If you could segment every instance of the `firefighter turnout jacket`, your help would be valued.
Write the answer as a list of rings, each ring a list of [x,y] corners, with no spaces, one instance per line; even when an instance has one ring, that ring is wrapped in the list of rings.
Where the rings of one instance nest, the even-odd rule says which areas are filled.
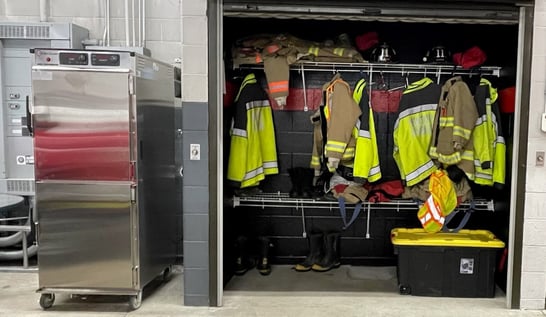
[[[393,132],[394,144],[394,149],[393,153],[394,159],[399,169],[402,180],[404,180],[407,186],[412,186],[428,178],[437,168],[428,153],[432,138],[434,117],[436,113],[441,87],[428,78],[424,78],[409,85],[404,91],[400,101],[397,119],[396,119]]]
[[[234,187],[241,188],[255,186],[268,175],[277,174],[278,170],[276,146],[272,113],[268,97],[256,79],[255,74],[249,74],[244,79],[235,100],[235,113],[232,120],[230,149],[228,166],[227,177]]]
[[[500,113],[497,102],[498,95],[497,91],[487,79],[481,78],[474,97],[478,111],[479,117],[476,123],[473,134],[475,173],[474,183],[481,185],[493,186],[495,184],[502,185],[505,181],[505,163],[506,147],[500,123]]]
[[[348,167],[353,167],[356,141],[354,134],[355,125],[361,114],[361,110],[353,98],[348,83],[343,80],[338,73],[331,80],[323,86],[324,104],[321,108],[324,117],[319,120],[312,119],[320,116],[320,110],[311,118],[314,123],[314,138],[313,151],[311,161],[311,167],[317,170],[321,169],[322,156],[327,159],[328,168],[332,173],[338,167],[331,162],[337,162],[341,165]],[[326,135],[323,135],[321,127],[325,122],[326,126]],[[326,138],[326,142],[322,141]]]
[[[429,153],[432,158],[437,160],[445,166],[452,165],[456,165],[463,171],[470,180],[474,180],[474,159],[472,133],[478,117],[477,108],[472,94],[467,85],[460,76],[449,78],[443,86],[434,120],[432,141]]]
[[[366,88],[366,79],[360,79],[356,84],[353,93],[353,98],[359,106],[361,111],[361,115],[355,127],[354,132],[356,140],[355,155],[354,159],[353,174],[356,182],[361,183],[378,181],[382,177],[380,168],[376,134],[374,122],[373,111],[370,106],[369,97]]]

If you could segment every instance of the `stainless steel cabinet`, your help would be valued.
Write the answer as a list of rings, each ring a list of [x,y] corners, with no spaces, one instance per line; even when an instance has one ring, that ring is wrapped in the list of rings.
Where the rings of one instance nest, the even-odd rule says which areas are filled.
[[[129,295],[132,308],[139,308],[143,287],[159,274],[167,272],[176,259],[177,245],[176,190],[175,180],[178,170],[174,161],[175,131],[173,68],[169,65],[138,54],[127,52],[59,50],[35,50],[32,71],[32,94],[29,129],[33,133],[36,183],[36,200],[39,252],[38,256],[40,304],[46,309],[52,306],[55,293]]]

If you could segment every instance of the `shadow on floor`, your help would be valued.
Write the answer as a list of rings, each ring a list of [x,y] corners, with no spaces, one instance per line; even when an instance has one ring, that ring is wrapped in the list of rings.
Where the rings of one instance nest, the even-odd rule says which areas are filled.
[[[355,292],[387,292],[398,293],[398,289],[396,273],[396,267],[343,266],[339,268],[326,272],[297,272],[292,269],[292,266],[282,265],[278,265],[272,267],[272,273],[268,276],[261,276],[257,270],[250,270],[242,276],[234,276],[228,283],[225,288],[226,291],[296,291]]]

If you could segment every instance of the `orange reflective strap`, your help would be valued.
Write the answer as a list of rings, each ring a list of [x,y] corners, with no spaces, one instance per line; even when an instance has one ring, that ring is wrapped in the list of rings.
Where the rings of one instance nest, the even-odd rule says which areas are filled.
[[[281,49],[280,48],[278,45],[274,44],[270,45],[269,45],[265,48],[268,53],[271,54],[276,52]]]
[[[261,54],[257,53],[255,57],[255,61],[256,63],[260,63],[264,61],[263,60],[261,56]]]
[[[283,92],[288,91],[289,87],[288,80],[283,80],[281,81],[271,82],[268,84],[270,93]]]

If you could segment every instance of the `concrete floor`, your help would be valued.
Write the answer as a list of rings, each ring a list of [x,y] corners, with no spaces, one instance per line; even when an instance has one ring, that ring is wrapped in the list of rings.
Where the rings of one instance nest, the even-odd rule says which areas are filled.
[[[126,298],[121,296],[90,296],[83,298],[57,294],[55,304],[48,311],[43,311],[38,304],[40,295],[34,292],[38,285],[38,274],[25,272],[0,272],[0,316],[164,316],[210,316],[273,317],[292,316],[305,317],[326,316],[330,317],[371,316],[375,317],[390,316],[432,316],[436,317],[451,316],[493,317],[514,316],[546,316],[546,311],[531,311],[511,310],[505,309],[505,295],[498,290],[495,298],[473,299],[403,296],[393,290],[392,269],[366,271],[356,268],[343,266],[337,270],[326,273],[311,272],[301,273],[292,272],[288,266],[275,266],[271,275],[267,277],[260,276],[256,270],[249,271],[244,276],[235,278],[228,284],[224,293],[224,306],[217,308],[183,306],[183,269],[178,267],[167,282],[154,281],[144,289],[143,304],[138,310],[129,311]],[[353,285],[344,281],[348,279],[356,281]]]

